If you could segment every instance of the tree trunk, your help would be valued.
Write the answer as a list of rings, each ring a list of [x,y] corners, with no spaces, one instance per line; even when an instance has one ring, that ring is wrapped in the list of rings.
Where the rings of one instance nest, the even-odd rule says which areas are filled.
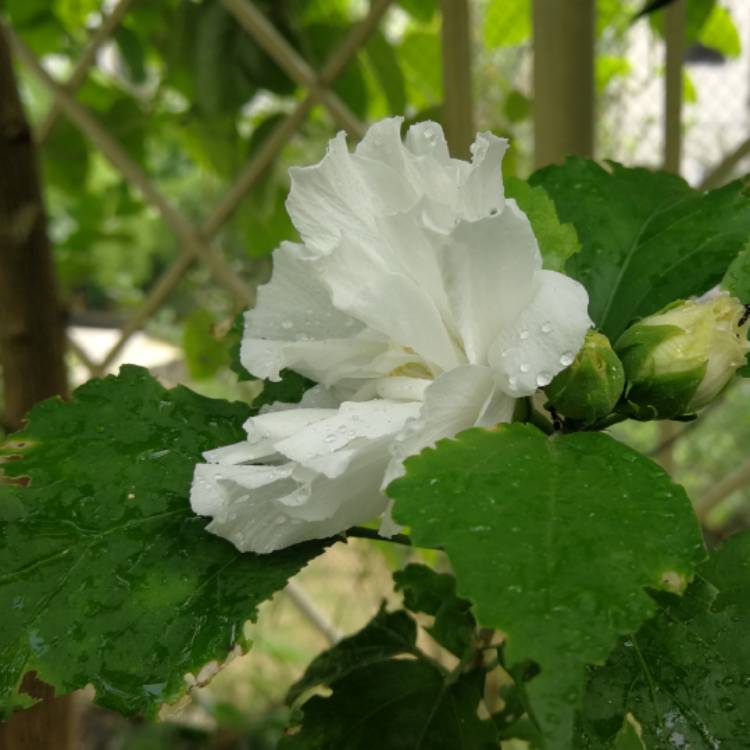
[[[0,361],[3,370],[5,405],[3,424],[8,430],[20,427],[24,415],[35,402],[66,391],[63,318],[57,292],[32,135],[23,111],[16,86],[7,38],[0,24],[0,164],[3,170],[0,179]],[[22,691],[43,700],[36,707],[14,714],[7,724],[0,724],[0,750],[67,750],[72,747],[74,717],[72,696],[56,699],[52,688],[39,681],[31,673],[24,676]]]
[[[66,391],[63,316],[56,288],[53,264],[46,228],[46,217],[39,181],[33,138],[22,108],[15,82],[7,38],[0,27],[0,162],[2,169],[0,180],[0,360],[3,372],[5,406],[2,425],[8,429],[17,429],[26,413],[34,403],[57,394],[64,395]]]

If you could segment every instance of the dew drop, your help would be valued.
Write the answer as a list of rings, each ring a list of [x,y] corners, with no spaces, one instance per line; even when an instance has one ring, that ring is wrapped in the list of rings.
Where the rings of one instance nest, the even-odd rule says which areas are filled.
[[[525,340],[529,338],[529,331],[525,329],[524,329],[520,331],[519,336],[520,340]]]
[[[545,334],[549,334],[553,330],[553,326],[549,322],[545,322],[540,328],[541,332]]]
[[[426,131],[425,129],[423,136],[426,141],[430,144],[434,142],[435,138],[435,134],[434,133],[431,129],[427,129]]]
[[[514,377],[509,377],[508,380],[508,384],[511,390],[516,390],[518,385],[518,380]]]
[[[552,377],[550,373],[546,372],[540,372],[536,378],[536,385],[541,388],[547,386],[552,381]]]
[[[506,358],[508,356],[509,352],[509,350],[507,349],[505,349],[501,351],[501,356],[502,358]]]
[[[561,356],[559,361],[562,366],[566,367],[572,364],[575,358],[575,356],[570,352],[564,352]]]
[[[527,363],[522,363],[519,368],[522,373],[528,373],[530,368],[529,364]]]

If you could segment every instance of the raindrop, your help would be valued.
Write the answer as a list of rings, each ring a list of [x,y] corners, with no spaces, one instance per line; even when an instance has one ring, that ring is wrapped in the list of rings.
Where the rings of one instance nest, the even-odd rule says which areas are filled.
[[[522,341],[529,338],[529,331],[525,329],[524,329],[519,332],[519,337]]]
[[[550,373],[544,372],[540,372],[536,378],[536,383],[539,388],[544,387],[548,385],[552,381],[552,377]]]
[[[505,349],[501,351],[501,357],[504,358],[508,356],[509,352],[509,350],[507,349]]]
[[[516,390],[518,385],[518,380],[514,377],[509,377],[508,380],[508,384],[511,390]]]
[[[530,368],[529,364],[525,363],[522,363],[519,368],[522,373],[528,373]]]
[[[549,334],[553,330],[553,326],[549,322],[545,322],[540,328],[541,332],[545,334]]]
[[[564,352],[561,356],[559,361],[562,366],[566,367],[572,364],[575,358],[575,356],[570,352]]]

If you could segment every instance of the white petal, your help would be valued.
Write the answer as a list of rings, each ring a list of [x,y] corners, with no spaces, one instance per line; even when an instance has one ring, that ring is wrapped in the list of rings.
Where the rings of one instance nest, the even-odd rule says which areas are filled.
[[[475,222],[460,222],[449,236],[433,235],[436,243],[440,245],[444,281],[453,318],[460,334],[468,360],[475,364],[487,364],[487,350],[500,329],[513,320],[530,301],[534,290],[533,282],[534,274],[541,266],[541,258],[536,241],[527,218],[515,205],[514,201],[508,201],[503,211]]]
[[[271,281],[259,289],[257,306],[246,314],[244,335],[241,347],[241,361],[250,372],[260,378],[278,380],[280,370],[288,367],[319,382],[331,383],[343,377],[352,376],[370,377],[385,374],[389,371],[373,371],[369,363],[388,350],[388,340],[383,336],[365,329],[364,324],[333,306],[328,288],[317,278],[315,266],[303,246],[285,243],[274,252],[274,271]]]
[[[508,139],[500,138],[489,132],[478,134],[471,147],[472,159],[471,168],[465,172],[459,191],[462,214],[465,219],[476,220],[493,212],[502,210],[505,203],[501,167],[503,158],[508,146]]]
[[[336,307],[366,323],[368,327],[418,354],[429,363],[447,371],[463,362],[462,353],[447,329],[436,303],[419,283],[386,262],[378,247],[372,245],[365,239],[345,234],[334,250],[328,255],[318,258],[315,262],[317,272],[330,288],[332,299]]]
[[[372,234],[374,229],[374,217],[399,210],[415,201],[416,197],[408,181],[386,163],[374,160],[358,161],[348,152],[345,136],[343,132],[330,142],[326,156],[318,165],[290,169],[292,184],[286,206],[295,226],[308,246],[322,252],[326,251],[336,243],[342,231],[347,231],[357,235]],[[386,132],[383,123],[379,123],[380,129]]]
[[[362,440],[356,450],[349,451],[349,464],[345,473],[333,480],[290,463],[279,467],[198,465],[196,469],[191,496],[192,507],[198,514],[214,516],[208,530],[231,541],[242,551],[268,553],[302,541],[332,536],[382,513],[388,501],[380,491],[380,481],[390,456],[388,449],[391,439],[387,437],[374,440]]]
[[[490,365],[498,375],[500,385],[506,393],[517,397],[530,395],[538,388],[548,384],[556,374],[571,364],[583,343],[586,332],[592,324],[587,313],[588,296],[583,286],[576,281],[560,273],[545,270],[537,273],[537,288],[532,301],[512,324],[503,328],[491,346],[489,354]]]
[[[477,425],[483,426],[510,421],[516,400],[498,392],[492,370],[484,366],[468,365],[457,368],[440,376],[426,390],[423,405],[417,418],[410,421],[396,439],[392,449],[394,459],[389,465],[383,483],[384,487],[403,473],[403,462],[407,456],[416,454],[426,447],[434,445],[438,440],[455,436],[459,432]]]
[[[311,422],[280,441],[274,443],[275,451],[303,466],[332,478],[347,470],[350,456],[340,452],[360,439],[372,440],[398,433],[409,419],[415,417],[419,412],[421,404],[414,402],[398,402],[380,399],[365,402],[349,402],[342,404],[338,411],[322,420]]]

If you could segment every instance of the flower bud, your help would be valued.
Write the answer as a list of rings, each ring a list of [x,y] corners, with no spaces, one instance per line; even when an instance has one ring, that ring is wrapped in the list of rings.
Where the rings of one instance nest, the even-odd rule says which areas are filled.
[[[591,424],[611,413],[623,390],[625,381],[623,366],[613,350],[607,337],[599,332],[588,331],[584,343],[573,363],[555,377],[545,390],[551,406],[561,415]]]
[[[732,379],[737,369],[745,364],[745,355],[750,349],[747,337],[749,321],[745,319],[745,308],[737,299],[725,293],[705,301],[679,301],[636,323],[626,330],[616,343],[615,348],[623,363],[628,383],[626,395],[630,414],[638,419],[673,418],[694,412],[712,401]]]

